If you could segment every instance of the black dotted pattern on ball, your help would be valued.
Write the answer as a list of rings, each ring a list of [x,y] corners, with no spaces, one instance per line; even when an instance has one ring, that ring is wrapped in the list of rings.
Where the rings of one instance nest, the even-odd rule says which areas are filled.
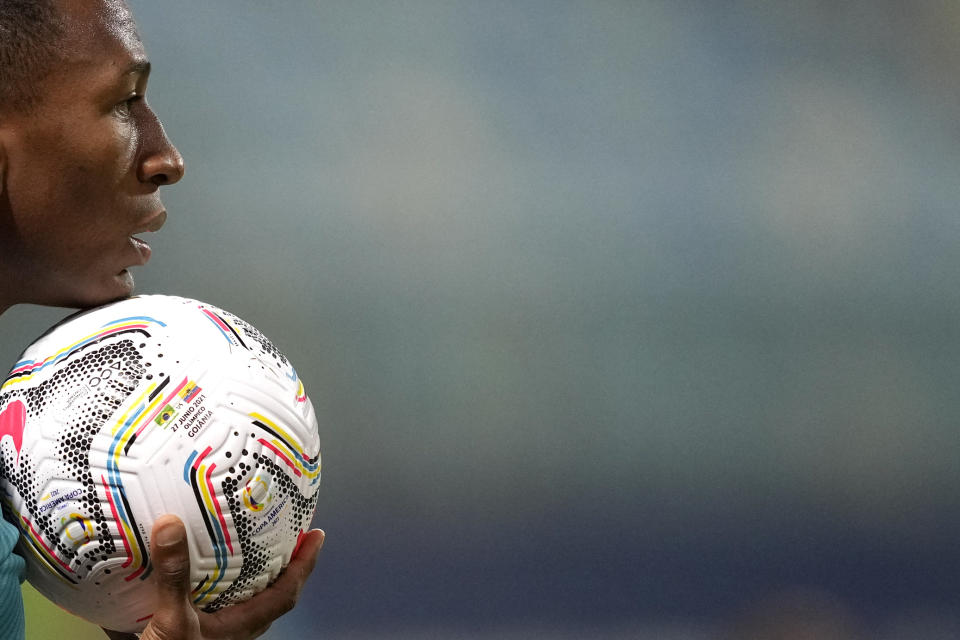
[[[102,427],[116,419],[116,410],[128,402],[140,381],[154,377],[132,341],[113,336],[106,341],[89,345],[70,356],[73,362],[60,364],[61,369],[48,380],[29,390],[14,390],[0,396],[0,408],[15,398],[23,399],[27,408],[28,421],[50,420],[51,411],[68,420],[56,442],[57,477],[82,485],[83,495],[78,501],[95,529],[95,541],[81,547],[83,555],[59,542],[63,528],[51,512],[33,524],[46,540],[54,543],[57,554],[73,568],[81,580],[100,562],[124,553],[118,550],[107,523],[114,522],[108,506],[98,500],[99,473],[89,471],[89,454],[92,442]],[[288,474],[288,469],[254,452],[254,461],[237,462],[220,484],[243,560],[237,577],[204,610],[213,611],[242,600],[253,587],[262,587],[263,571],[277,561],[276,540],[283,537],[281,532],[295,536],[309,526],[317,501],[317,486],[310,485],[311,496],[305,496]],[[6,442],[2,448],[2,460],[8,478],[26,502],[16,507],[28,515],[37,511],[39,496],[50,478],[36,476],[37,462],[26,449],[21,452],[22,468],[14,469],[15,450]],[[253,532],[264,523],[263,514],[250,514],[243,503],[243,487],[259,470],[270,474],[275,505],[285,499],[284,516],[255,536]],[[220,311],[247,339],[255,354],[259,344],[263,364],[270,358],[279,370],[290,366],[288,361],[262,333],[236,316]],[[88,388],[86,382],[103,368],[117,362],[121,365],[107,378],[99,379],[96,388],[73,402],[67,414],[61,410],[67,395]],[[53,457],[49,443],[35,457],[48,461]],[[260,448],[251,442],[248,449]]]
[[[243,592],[257,580],[267,567],[270,558],[275,555],[270,548],[255,541],[253,533],[260,520],[249,516],[242,500],[243,489],[247,481],[252,478],[262,469],[272,477],[272,488],[276,495],[276,500],[291,499],[291,512],[283,518],[288,524],[290,533],[295,536],[308,527],[315,509],[319,492],[314,490],[311,496],[305,496],[289,477],[284,469],[262,455],[254,454],[255,464],[239,463],[221,483],[221,493],[227,500],[235,531],[240,544],[243,561],[240,573],[227,589],[220,593],[216,599],[201,608],[205,611],[211,612],[244,600]]]
[[[50,512],[38,515],[38,500],[48,479],[37,477],[38,461],[34,461],[29,450],[23,449],[17,466],[15,449],[8,446],[2,447],[4,475],[24,499],[21,509],[48,542],[53,542],[58,555],[81,577],[94,568],[95,563],[114,555],[117,550],[107,524],[113,517],[105,515],[97,495],[97,480],[90,473],[89,452],[94,437],[133,392],[144,374],[140,356],[131,340],[126,339],[101,346],[60,369],[48,380],[33,388],[13,391],[0,395],[0,407],[15,397],[23,400],[27,410],[27,425],[39,424],[48,419],[47,412],[61,410],[60,403],[66,394],[87,388],[88,393],[78,396],[69,412],[58,418],[67,421],[56,443],[57,478],[73,480],[82,485],[83,493],[78,501],[95,528],[98,545],[84,545],[82,554],[64,544],[59,535],[62,528]],[[4,503],[4,511],[8,519],[16,519]]]

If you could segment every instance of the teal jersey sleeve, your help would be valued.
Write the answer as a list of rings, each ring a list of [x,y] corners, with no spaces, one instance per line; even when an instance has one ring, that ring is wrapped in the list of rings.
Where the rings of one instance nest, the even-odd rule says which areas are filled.
[[[20,586],[24,578],[24,572],[25,566],[23,558],[14,551],[19,534],[15,526],[0,517],[0,640],[21,640],[25,637],[23,601]]]

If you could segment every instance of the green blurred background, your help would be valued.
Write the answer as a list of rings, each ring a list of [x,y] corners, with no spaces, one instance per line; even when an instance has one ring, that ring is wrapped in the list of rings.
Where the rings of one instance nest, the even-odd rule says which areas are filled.
[[[269,334],[296,364],[323,422],[324,478],[316,523],[329,533],[321,561],[296,610],[273,626],[266,638],[509,637],[707,638],[795,605],[874,638],[960,636],[956,593],[960,520],[956,381],[960,376],[960,179],[960,8],[953,2],[632,2],[615,0],[263,2],[248,0],[132,0],[154,67],[148,97],[188,162],[185,180],[167,191],[168,224],[155,239],[151,266],[137,273],[139,290],[202,298],[239,314]],[[8,361],[62,311],[17,307],[3,318],[2,354]],[[59,637],[51,617],[30,603],[30,638]]]

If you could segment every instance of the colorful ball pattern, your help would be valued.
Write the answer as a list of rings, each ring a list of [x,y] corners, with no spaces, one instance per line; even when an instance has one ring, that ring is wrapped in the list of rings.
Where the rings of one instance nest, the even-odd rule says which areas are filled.
[[[4,516],[21,530],[19,551],[27,560],[27,577],[37,590],[66,609],[107,629],[141,631],[154,611],[155,590],[148,541],[154,520],[165,512],[178,515],[187,526],[194,603],[206,612],[242,602],[269,585],[286,566],[314,514],[320,477],[319,432],[314,410],[293,367],[263,334],[236,316],[204,302],[169,296],[140,296],[74,315],[47,332],[26,350],[0,388],[0,452]]]

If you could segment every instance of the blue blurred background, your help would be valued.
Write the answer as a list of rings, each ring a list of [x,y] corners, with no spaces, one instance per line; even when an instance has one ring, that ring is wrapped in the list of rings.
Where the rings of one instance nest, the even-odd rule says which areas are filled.
[[[130,0],[154,66],[148,97],[187,161],[187,177],[164,197],[170,213],[149,268],[137,273],[139,291],[202,298],[235,312],[272,336],[299,369],[322,421],[324,476],[316,522],[328,532],[326,548],[297,609],[272,627],[266,638],[654,638],[773,637],[770,628],[822,624],[820,638],[958,637],[960,380],[960,143],[960,6],[950,2],[632,2],[615,0],[263,2],[248,0]],[[17,307],[4,318],[3,356],[12,364],[20,348],[63,311]]]

